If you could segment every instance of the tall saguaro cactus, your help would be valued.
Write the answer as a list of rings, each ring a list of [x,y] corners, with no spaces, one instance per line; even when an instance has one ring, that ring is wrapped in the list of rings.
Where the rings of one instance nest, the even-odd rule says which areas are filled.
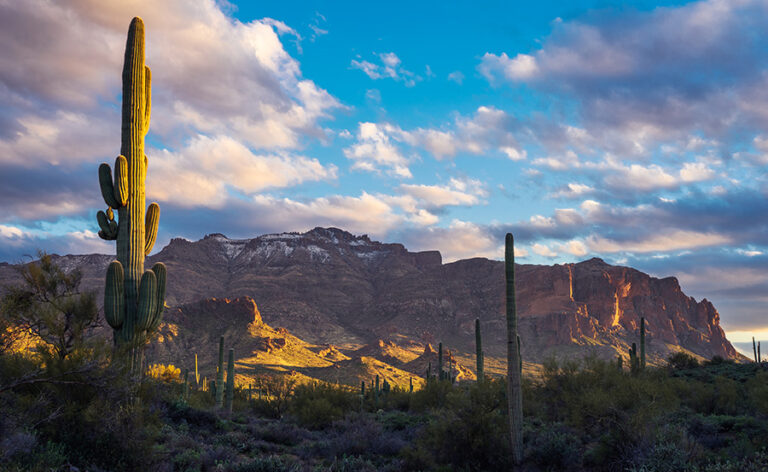
[[[514,256],[514,241],[512,233],[507,233],[505,243],[506,306],[507,332],[507,377],[508,389],[507,393],[508,405],[508,414],[510,423],[511,447],[514,463],[519,465],[522,461],[522,426],[523,414],[522,409],[521,368],[521,358],[519,349],[518,320],[516,306]]]
[[[123,87],[121,153],[115,161],[114,175],[108,163],[102,163],[99,168],[99,182],[107,210],[98,212],[99,236],[106,240],[116,240],[118,258],[108,266],[105,289],[105,318],[114,331],[115,344],[129,345],[132,354],[131,367],[134,372],[140,369],[143,346],[161,322],[165,299],[166,269],[162,263],[155,264],[151,270],[144,270],[144,259],[151,251],[156,238],[160,207],[155,203],[150,204],[145,213],[145,183],[148,160],[144,152],[144,138],[149,128],[151,101],[151,71],[144,63],[144,22],[136,16],[131,22],[128,33],[122,76]],[[118,222],[114,221],[114,210],[118,211]]]

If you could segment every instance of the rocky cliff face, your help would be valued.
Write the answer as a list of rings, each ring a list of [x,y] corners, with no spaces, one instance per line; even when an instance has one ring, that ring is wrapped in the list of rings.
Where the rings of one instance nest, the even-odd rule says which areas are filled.
[[[474,318],[482,319],[487,356],[504,357],[504,275],[502,262],[478,258],[443,264],[438,251],[409,252],[401,244],[384,244],[334,228],[316,228],[306,233],[281,233],[243,240],[232,240],[216,233],[194,242],[176,238],[158,254],[149,258],[148,265],[161,260],[168,266],[168,304],[173,307],[208,298],[250,297],[257,302],[261,318],[271,326],[281,326],[308,342],[351,348],[384,341],[430,343],[444,342],[444,346],[468,353],[474,353]],[[710,302],[685,296],[675,278],[658,279],[627,267],[611,266],[596,258],[581,263],[549,266],[521,265],[517,267],[518,308],[521,316],[523,355],[527,360],[540,361],[549,355],[582,355],[590,351],[604,357],[625,354],[630,343],[638,341],[640,316],[647,319],[648,350],[651,361],[665,358],[671,350],[682,348],[706,358],[738,356],[719,326],[719,314]],[[100,290],[109,256],[64,256],[59,260],[68,267],[82,267],[85,285]],[[0,286],[14,277],[11,266],[0,267]],[[219,323],[241,324],[239,320],[216,314]]]

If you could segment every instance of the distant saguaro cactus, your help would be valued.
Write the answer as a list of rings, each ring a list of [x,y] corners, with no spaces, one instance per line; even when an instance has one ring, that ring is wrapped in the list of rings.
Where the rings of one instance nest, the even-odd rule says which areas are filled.
[[[224,337],[221,335],[219,345],[219,351],[217,371],[215,396],[216,406],[218,408],[222,408],[223,404],[224,382],[224,370],[223,366],[224,360]]]
[[[522,408],[521,361],[517,328],[518,320],[516,306],[514,258],[514,239],[512,233],[507,233],[505,241],[506,307],[507,331],[507,383],[508,415],[510,424],[511,446],[513,462],[518,465],[522,462],[523,445],[522,436],[522,425],[523,415]]]
[[[629,351],[630,366],[630,373],[636,374],[640,369],[640,360],[638,356],[636,343],[632,343],[632,345]]]
[[[754,336],[753,338],[752,336],[753,346],[754,358],[756,364],[758,361],[758,357],[756,345]]]
[[[228,413],[232,413],[232,408],[234,392],[235,375],[234,368],[234,350],[230,347],[228,354],[227,372],[226,389],[226,403],[225,407]]]
[[[444,378],[443,365],[443,349],[442,342],[440,342],[438,348],[438,380],[443,380]]]
[[[156,263],[151,270],[144,271],[144,259],[151,251],[156,239],[159,217],[159,206],[152,202],[145,211],[145,184],[148,160],[144,152],[144,139],[149,129],[151,102],[151,71],[145,64],[145,45],[144,24],[141,18],[135,17],[131,22],[128,33],[123,68],[121,153],[115,161],[114,175],[108,163],[102,163],[99,168],[99,181],[102,195],[108,209],[97,213],[100,238],[117,242],[117,260],[110,263],[106,276],[104,308],[106,321],[112,327],[115,345],[127,345],[130,352],[130,368],[133,373],[140,372],[143,359],[143,347],[161,322],[165,302],[166,268],[162,263]],[[117,210],[119,219],[115,222],[113,210]]]
[[[196,353],[195,354],[195,377],[196,385],[199,389],[200,381],[200,377],[198,369],[198,357]]]
[[[484,362],[482,348],[482,343],[480,327],[480,322],[479,318],[476,318],[475,323],[476,345],[476,365],[477,381],[480,382],[483,380],[484,372]]]
[[[646,363],[646,354],[645,337],[646,339],[645,332],[645,318],[641,316],[640,331],[640,369],[645,369]]]

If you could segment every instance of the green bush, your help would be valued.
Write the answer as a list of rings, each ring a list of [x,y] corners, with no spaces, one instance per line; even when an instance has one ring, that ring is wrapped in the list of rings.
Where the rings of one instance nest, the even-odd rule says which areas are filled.
[[[345,414],[355,408],[359,401],[359,397],[348,388],[319,383],[313,383],[297,386],[288,404],[288,411],[301,425],[315,429],[326,427],[336,420],[343,418]]]

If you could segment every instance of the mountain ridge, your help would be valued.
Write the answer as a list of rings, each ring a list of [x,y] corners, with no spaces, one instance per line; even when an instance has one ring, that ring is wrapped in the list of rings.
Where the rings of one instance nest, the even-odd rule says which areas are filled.
[[[232,239],[215,232],[195,242],[175,237],[158,253],[148,258],[147,265],[162,260],[168,267],[167,304],[173,308],[217,298],[233,299],[247,297],[254,299],[263,320],[270,325],[283,327],[306,342],[318,345],[335,345],[348,353],[379,342],[422,345],[442,343],[465,357],[474,355],[474,319],[481,318],[487,360],[492,364],[505,356],[503,262],[478,257],[443,264],[439,251],[410,252],[400,243],[383,243],[336,228],[316,228],[304,233],[272,233],[248,239]],[[523,357],[532,362],[541,362],[550,355],[580,357],[589,353],[605,358],[626,357],[630,343],[639,341],[639,317],[646,317],[649,363],[659,363],[671,353],[681,349],[707,359],[717,355],[727,358],[739,358],[719,325],[719,313],[707,299],[699,301],[685,295],[675,277],[655,278],[629,267],[611,265],[596,257],[577,263],[546,265],[516,264],[518,304]],[[56,257],[67,270],[79,266],[83,272],[83,288],[102,290],[105,267],[115,257],[104,255],[81,255]],[[0,284],[10,279],[11,266],[0,266]]]

